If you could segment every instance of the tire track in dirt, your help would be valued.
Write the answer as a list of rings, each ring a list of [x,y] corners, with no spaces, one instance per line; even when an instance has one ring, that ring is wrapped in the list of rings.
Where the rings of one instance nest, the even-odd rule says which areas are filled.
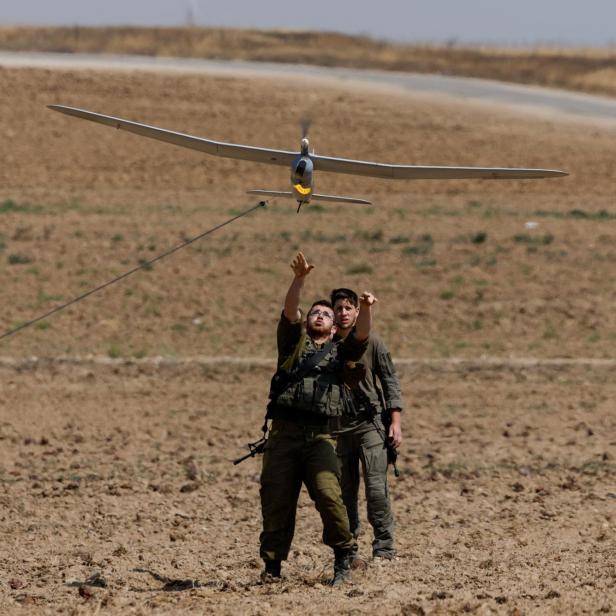
[[[205,356],[167,357],[159,356],[136,358],[115,358],[98,355],[83,356],[33,357],[26,358],[16,357],[0,357],[0,368],[28,369],[64,366],[145,366],[157,368],[176,368],[200,366],[224,366],[275,367],[275,358],[223,356]],[[554,368],[555,369],[588,367],[589,368],[616,368],[616,359],[608,358],[537,358],[529,357],[511,358],[485,357],[483,358],[401,358],[395,360],[396,365],[417,368],[448,370],[501,370]]]

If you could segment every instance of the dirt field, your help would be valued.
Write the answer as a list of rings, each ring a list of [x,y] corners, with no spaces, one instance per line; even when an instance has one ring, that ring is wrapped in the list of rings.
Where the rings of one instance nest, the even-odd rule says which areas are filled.
[[[3,331],[33,317],[254,205],[244,192],[248,188],[287,189],[287,170],[210,158],[55,114],[44,107],[52,102],[73,105],[221,140],[295,149],[302,114],[313,114],[312,145],[322,154],[395,162],[565,168],[570,178],[535,182],[441,182],[391,183],[324,174],[317,177],[319,191],[372,198],[373,208],[311,207],[296,216],[293,204],[278,201],[147,270],[0,344],[0,356],[18,358],[98,355],[111,362],[0,362],[1,609],[6,613],[238,613],[535,614],[592,614],[616,611],[614,529],[616,428],[613,410],[615,371],[610,362],[510,368],[437,363],[452,358],[612,358],[616,334],[613,270],[615,252],[614,133],[563,123],[403,97],[290,83],[182,76],[122,75],[0,69],[0,290]],[[320,543],[318,518],[304,494],[286,582],[271,587],[258,584],[258,460],[235,467],[230,463],[258,433],[274,352],[274,329],[289,276],[288,262],[299,247],[317,264],[306,294],[319,297],[336,285],[373,289],[380,298],[376,322],[395,358],[433,359],[435,363],[399,364],[407,406],[400,478],[391,480],[400,554],[394,562],[357,571],[354,583],[334,593],[324,585],[332,557]],[[262,363],[176,366],[136,360],[159,355],[257,357]],[[361,537],[362,551],[369,555],[370,532]],[[197,588],[180,590],[182,580],[198,580]]]
[[[258,432],[269,369],[198,369],[177,371],[130,367],[102,369],[85,366],[17,372],[2,370],[4,418],[1,427],[2,504],[1,597],[5,612],[46,613],[151,613],[182,612],[234,614],[314,613],[459,614],[594,614],[616,610],[614,550],[614,373],[602,370],[442,372],[438,370],[401,370],[403,386],[410,404],[406,416],[407,436],[400,462],[402,476],[390,484],[397,519],[399,557],[385,566],[370,562],[367,571],[356,571],[353,584],[334,592],[321,582],[331,573],[331,553],[320,542],[319,518],[305,494],[301,497],[296,538],[282,585],[260,586],[258,484],[259,462],[250,460],[235,468],[230,462]],[[164,591],[171,581],[198,580],[200,587],[182,592]],[[98,574],[105,580],[105,588],[87,587],[91,597],[80,596],[79,586]],[[370,555],[370,534],[361,536],[361,552]]]

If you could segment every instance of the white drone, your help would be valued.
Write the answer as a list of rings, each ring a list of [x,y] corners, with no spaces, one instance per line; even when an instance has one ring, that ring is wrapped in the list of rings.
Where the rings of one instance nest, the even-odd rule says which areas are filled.
[[[258,189],[246,191],[251,194],[279,197],[292,197],[298,202],[298,210],[312,200],[343,203],[370,204],[368,200],[344,196],[320,194],[313,191],[313,172],[318,171],[341,173],[388,179],[535,179],[564,176],[568,174],[564,171],[547,169],[469,167],[388,164],[323,156],[310,152],[307,134],[308,126],[305,122],[299,152],[263,148],[240,144],[224,143],[76,108],[59,105],[49,105],[50,109],[133,133],[217,156],[291,167],[291,191],[283,191]]]

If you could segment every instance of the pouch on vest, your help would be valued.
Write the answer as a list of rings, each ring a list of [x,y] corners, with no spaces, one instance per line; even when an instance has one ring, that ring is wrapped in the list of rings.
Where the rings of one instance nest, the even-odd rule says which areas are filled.
[[[320,408],[315,407],[315,401],[313,379],[306,378],[311,371],[329,354],[335,344],[330,341],[323,348],[309,356],[293,369],[279,368],[273,376],[270,385],[270,400],[267,406],[268,416],[272,416],[279,406],[288,408],[292,407],[302,412],[323,414]]]

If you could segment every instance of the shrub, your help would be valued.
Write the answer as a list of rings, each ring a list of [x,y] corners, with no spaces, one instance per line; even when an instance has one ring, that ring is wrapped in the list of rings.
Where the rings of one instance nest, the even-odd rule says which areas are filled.
[[[348,275],[371,274],[373,273],[373,268],[368,264],[357,264],[348,268],[346,272]]]
[[[516,234],[513,238],[515,242],[520,243],[524,243],[528,245],[547,245],[552,243],[555,237],[551,234],[548,234],[535,236],[524,233],[525,234]]]
[[[396,244],[409,243],[412,239],[408,236],[395,236],[391,238],[390,238],[389,242],[392,244]]]
[[[32,262],[33,260],[32,258],[26,255],[18,254],[10,254],[8,257],[8,262],[10,265],[27,264]]]

